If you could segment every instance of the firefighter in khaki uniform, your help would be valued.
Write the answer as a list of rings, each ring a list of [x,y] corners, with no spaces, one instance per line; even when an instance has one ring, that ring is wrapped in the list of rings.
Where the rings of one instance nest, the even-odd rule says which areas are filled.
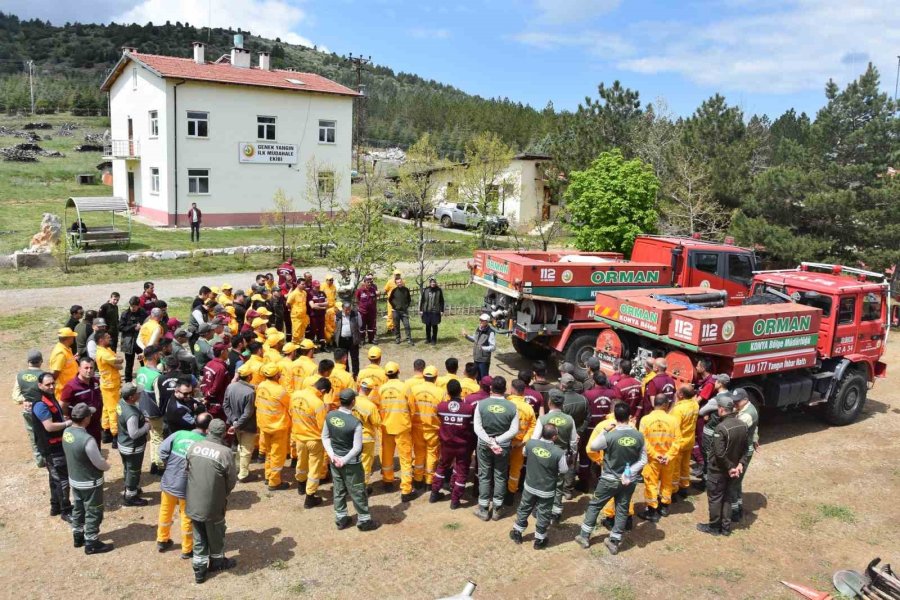
[[[589,437],[586,449],[586,454],[591,461],[602,467],[604,451],[596,451],[590,450],[591,445],[599,435],[603,434],[609,426],[615,423],[614,411],[611,410],[607,417],[596,426]],[[602,513],[603,519],[600,523],[606,528],[611,530],[614,524],[615,512],[615,504],[611,498],[603,508]],[[629,501],[628,516],[626,520],[625,530],[631,530],[633,527],[633,516],[635,515],[633,498]]]
[[[667,394],[656,394],[654,401],[654,410],[642,418],[639,429],[645,440],[647,451],[648,461],[642,472],[645,488],[646,509],[637,516],[652,522],[658,522],[661,516],[668,516],[668,507],[671,502],[672,469],[671,464],[677,450],[676,438],[679,434],[679,425],[675,418],[668,413],[669,399]]]
[[[554,442],[566,455],[567,460],[572,464],[577,453],[578,439],[574,418],[561,410],[565,400],[563,392],[556,388],[548,390],[547,397],[549,410],[539,418],[532,434],[531,440],[540,439],[545,425],[554,425],[558,431]],[[557,486],[550,518],[552,524],[559,524],[563,508],[563,501],[564,473],[561,472],[557,481]]]
[[[298,494],[306,496],[303,508],[312,508],[322,503],[322,498],[316,495],[319,486],[321,467],[324,461],[324,450],[321,439],[322,429],[327,411],[323,396],[331,391],[331,382],[322,376],[313,386],[294,392],[290,400],[291,422],[291,441],[297,455],[295,478],[298,483]]]
[[[555,444],[558,429],[552,424],[542,425],[539,439],[531,439],[522,447],[516,450],[527,455],[527,467],[523,493],[517,512],[517,516],[509,535],[516,544],[522,544],[522,536],[527,526],[527,520],[532,512],[536,512],[536,529],[534,539],[534,549],[544,549],[547,544],[546,533],[551,521],[552,508],[559,478],[569,469],[565,451]]]
[[[104,436],[111,435],[113,439],[113,447],[117,445],[115,438],[119,431],[116,411],[119,403],[122,384],[119,370],[123,364],[123,359],[117,357],[115,352],[109,347],[111,340],[109,333],[103,333],[96,340],[97,344],[96,361],[99,372],[102,403],[101,427],[104,431]]]
[[[687,490],[690,486],[690,464],[694,441],[696,424],[699,414],[699,404],[695,396],[693,385],[684,385],[677,390],[676,401],[670,410],[670,415],[674,417],[678,425],[676,442],[677,448],[674,459],[671,463],[672,474],[671,493],[673,500],[677,496],[680,500],[687,497]]]
[[[325,316],[324,334],[326,340],[332,340],[334,335],[337,288],[334,282],[334,276],[330,274],[326,276],[324,283],[320,287],[320,291],[325,294],[327,306]]]
[[[372,346],[368,351],[367,355],[371,363],[359,371],[357,379],[358,383],[367,378],[371,378],[374,382],[375,390],[388,380],[384,369],[380,364],[382,353],[381,349],[376,346]]]
[[[510,454],[507,493],[503,503],[508,506],[512,506],[514,495],[519,491],[519,481],[526,454],[523,451],[526,442],[532,438],[535,430],[536,420],[534,411],[524,397],[525,383],[519,379],[514,379],[511,384],[514,392],[506,397],[516,406],[519,418],[519,430],[512,442]]]
[[[363,434],[361,460],[365,478],[365,484],[369,486],[375,456],[376,432],[380,430],[381,424],[381,419],[378,407],[368,397],[374,384],[371,380],[362,380],[361,385],[362,393],[358,394],[352,411],[355,417],[363,424]]]
[[[290,310],[290,315],[292,327],[292,339],[296,340],[305,338],[305,333],[309,322],[309,318],[307,312],[307,293],[304,287],[298,284],[287,296],[286,303]]]
[[[401,502],[407,502],[415,498],[412,488],[412,441],[411,437],[412,415],[416,410],[415,404],[410,401],[405,384],[398,379],[399,365],[393,361],[384,365],[388,381],[379,388],[381,399],[382,442],[381,462],[382,468],[382,480],[386,490],[392,489],[394,481],[394,454],[396,448],[400,464],[400,480]]]
[[[423,370],[423,379],[412,383],[408,388],[409,402],[415,406],[412,418],[412,437],[414,457],[413,472],[414,486],[418,488],[422,486],[424,476],[424,485],[431,486],[440,451],[440,444],[438,433],[440,424],[437,413],[437,406],[443,400],[444,394],[443,390],[436,385],[437,369],[431,365],[427,365]]]
[[[54,347],[51,353],[49,361],[49,369],[52,373],[55,379],[55,398],[62,398],[62,391],[66,384],[78,374],[78,365],[71,346],[76,336],[75,332],[71,328],[65,327],[58,330],[58,342]]]
[[[290,399],[284,388],[278,384],[279,370],[276,364],[264,364],[260,371],[265,379],[257,386],[256,401],[257,424],[260,434],[260,448],[266,448],[266,455],[264,473],[270,491],[285,489],[289,485],[282,482],[282,472],[287,454],[291,425],[289,411]]]

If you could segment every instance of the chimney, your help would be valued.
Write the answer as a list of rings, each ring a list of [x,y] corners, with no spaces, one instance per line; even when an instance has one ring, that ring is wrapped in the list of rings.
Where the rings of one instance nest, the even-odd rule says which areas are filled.
[[[128,46],[123,46],[122,49],[123,55],[128,54],[135,53],[137,52],[137,48]]]
[[[205,64],[205,44],[201,42],[195,41],[193,44],[193,58],[195,63],[200,64]]]
[[[259,52],[259,69],[268,71],[271,70],[271,63],[270,54],[267,52]]]
[[[250,68],[251,64],[251,54],[249,50],[243,48],[243,34],[238,33],[234,35],[234,46],[231,53],[231,65],[240,68]]]

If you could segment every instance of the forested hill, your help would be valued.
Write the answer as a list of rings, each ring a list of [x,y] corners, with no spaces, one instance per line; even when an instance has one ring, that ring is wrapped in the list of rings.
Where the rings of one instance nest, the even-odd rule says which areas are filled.
[[[34,60],[36,105],[40,111],[69,110],[95,114],[106,110],[106,102],[98,88],[105,75],[120,57],[122,46],[137,47],[141,52],[187,57],[191,55],[191,41],[208,41],[207,60],[213,60],[230,51],[236,30],[215,28],[211,31],[181,23],[117,25],[68,24],[58,27],[39,20],[24,21],[13,15],[0,13],[0,106],[6,112],[27,110],[30,103],[26,61]],[[373,145],[410,145],[424,132],[431,132],[440,152],[453,157],[460,156],[466,141],[478,132],[494,131],[515,148],[524,150],[551,131],[554,113],[551,108],[540,111],[508,99],[486,99],[468,94],[454,87],[382,66],[372,66],[361,76],[369,97],[366,108],[366,139]],[[343,57],[256,36],[244,30],[245,46],[253,52],[269,50],[275,68],[289,67],[317,73],[351,87],[356,85],[356,73]]]

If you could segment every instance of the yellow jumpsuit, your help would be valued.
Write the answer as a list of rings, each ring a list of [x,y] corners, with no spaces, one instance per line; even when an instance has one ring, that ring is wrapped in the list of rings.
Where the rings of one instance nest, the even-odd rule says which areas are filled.
[[[685,398],[675,402],[671,409],[669,414],[674,417],[677,424],[675,457],[672,463],[672,477],[671,490],[673,495],[681,489],[690,488],[690,463],[696,432],[696,424],[699,413],[699,402],[694,398]]]
[[[309,388],[294,392],[291,397],[291,406],[290,410],[292,423],[291,436],[292,443],[297,455],[297,464],[295,472],[295,479],[301,484],[305,484],[305,493],[311,495],[316,493],[319,487],[321,466],[324,462],[324,449],[321,439],[321,434],[327,412],[326,406],[321,397],[321,392],[314,388]]]
[[[49,366],[50,370],[59,372],[55,385],[55,393],[57,399],[61,398],[62,391],[66,384],[78,374],[78,366],[77,361],[70,347],[59,341],[54,347],[50,355]],[[113,416],[119,398],[113,406]],[[102,417],[106,418],[105,410]]]
[[[392,331],[394,326],[393,317],[393,310],[389,302],[386,302],[387,309],[386,310],[386,325],[388,332]],[[384,294],[386,298],[390,298],[390,292],[397,287],[395,278],[392,275],[386,283],[384,287]]]
[[[360,370],[357,380],[358,383],[363,381],[368,378],[372,379],[374,382],[374,389],[376,389],[388,380],[385,372],[382,366],[374,363],[371,363]]]
[[[455,380],[460,381],[459,377],[455,374],[449,374],[442,376],[437,379],[436,383],[443,391],[446,398],[447,394],[447,385],[451,380]],[[463,393],[463,397],[465,397],[465,393]]]
[[[291,424],[289,412],[290,404],[290,399],[284,388],[275,381],[267,378],[257,386],[255,403],[257,416],[257,424],[260,435],[260,448],[266,447],[265,477],[270,487],[278,487],[282,481],[282,471],[287,455]]]
[[[264,363],[263,358],[257,355],[252,355],[247,359],[246,364],[251,373],[251,377],[250,381],[251,385],[257,386],[265,379],[260,372],[260,370]]]
[[[97,346],[96,361],[100,377],[100,386],[102,401],[101,428],[109,430],[115,436],[118,431],[118,419],[116,411],[119,401],[121,386],[121,376],[116,361],[116,354],[112,349]]]
[[[607,426],[611,423],[615,421],[614,414],[611,412],[604,421],[600,422],[593,430],[588,440],[586,453],[590,460],[602,466],[603,458],[603,451],[591,451],[590,447],[597,436],[602,434]],[[614,499],[610,499],[603,509],[602,513],[604,517],[611,518],[615,518],[615,510]],[[634,516],[634,501],[632,496],[629,506],[628,512],[629,516]]]
[[[337,289],[333,283],[329,284],[327,280],[321,284],[320,289],[326,296],[327,306],[325,317],[324,332],[325,338],[330,344],[333,337],[335,326],[335,309]]]
[[[536,419],[533,409],[525,400],[523,396],[510,395],[506,398],[515,404],[518,413],[519,423],[519,429],[512,441],[509,457],[509,473],[507,490],[514,495],[519,489],[520,476],[525,459],[523,448],[532,435],[536,424]]]
[[[299,391],[304,388],[304,383],[307,377],[317,373],[317,365],[312,359],[307,356],[303,355],[291,363],[290,370],[291,376],[293,380],[292,385],[294,391]]]
[[[374,462],[376,439],[376,432],[380,429],[381,423],[381,418],[377,406],[365,396],[359,395],[356,398],[353,410],[353,415],[362,423],[363,431],[363,443],[361,456],[361,460],[364,470],[366,486],[369,484]]]
[[[218,304],[220,304],[226,307],[233,305],[233,296],[229,294],[223,292],[218,295],[216,300]]]
[[[468,377],[465,377],[459,380],[462,388],[461,397],[464,398],[469,395],[475,393],[480,390],[480,386],[478,382],[473,379]]]
[[[411,437],[412,415],[416,410],[416,405],[409,400],[405,384],[398,379],[389,379],[379,390],[381,398],[382,444],[381,458],[382,478],[385,483],[394,483],[394,459],[395,447],[399,457],[400,465],[401,493],[408,494],[412,492],[412,442]]]
[[[672,462],[675,457],[677,449],[676,441],[678,424],[674,417],[661,409],[656,409],[642,418],[640,425],[640,432],[644,437],[648,457],[648,461],[642,472],[645,487],[644,491],[647,505],[652,508],[658,508],[659,502],[667,505],[671,503],[672,473]],[[668,459],[667,464],[661,463],[658,459],[663,457]]]
[[[408,396],[410,404],[416,406],[412,416],[412,438],[414,455],[413,472],[413,477],[416,482],[420,482],[424,480],[426,484],[431,485],[440,452],[440,442],[438,434],[440,422],[437,412],[437,406],[442,401],[444,393],[436,384],[423,379],[408,388]]]
[[[339,393],[345,389],[355,389],[355,382],[351,373],[347,371],[345,366],[340,363],[336,363],[329,378],[332,384],[331,397],[331,410],[336,410],[339,405]]]
[[[292,327],[292,340],[296,341],[304,338],[307,327],[309,323],[309,318],[307,312],[307,295],[305,290],[297,287],[288,294],[285,302],[290,309],[290,315]]]

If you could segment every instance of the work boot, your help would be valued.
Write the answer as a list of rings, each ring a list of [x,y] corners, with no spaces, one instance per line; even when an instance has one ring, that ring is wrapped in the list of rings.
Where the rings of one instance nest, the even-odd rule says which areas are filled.
[[[311,494],[306,496],[304,503],[304,508],[307,509],[313,508],[323,503],[323,499],[315,494]]]
[[[343,530],[351,526],[352,522],[350,516],[345,516],[336,522],[336,526],[338,530]]]
[[[677,492],[673,495],[673,499],[676,498],[680,500],[685,500],[688,496],[686,489],[682,488]]]
[[[200,584],[204,583],[206,581],[208,573],[208,567],[204,566],[200,567],[194,566],[195,583]]]
[[[387,493],[394,491],[395,487],[395,485],[394,481],[382,481],[381,485],[384,492],[389,492]]]
[[[42,469],[46,467],[46,462],[42,455],[35,455],[35,460],[36,466],[38,469]]]
[[[721,530],[717,528],[712,527],[707,523],[699,523],[696,525],[696,529],[701,532],[715,536],[721,535]]]
[[[295,470],[297,466],[298,460],[297,458],[292,458],[291,462],[290,467],[292,470]]]
[[[668,517],[670,513],[670,508],[669,504],[661,503],[660,502],[658,509],[658,514],[662,517]]]
[[[170,549],[173,545],[173,541],[171,539],[161,542],[157,542],[157,550],[161,553],[166,551]]]
[[[550,525],[557,525],[560,523],[561,519],[561,514],[551,514],[550,521],[549,520]]]
[[[107,444],[112,443],[113,437],[109,429],[103,429],[101,437],[101,443]]]
[[[74,548],[82,548],[85,544],[85,540],[83,532],[73,532],[73,544]]]
[[[236,567],[236,560],[232,558],[223,557],[219,559],[211,559],[208,570],[211,572],[218,572],[230,569]]]
[[[456,510],[460,508],[461,506],[460,502],[457,500],[452,500],[450,504],[450,509],[452,510]]]
[[[371,519],[370,520],[360,523],[356,526],[358,530],[364,532],[373,531],[379,528],[380,524],[376,521]]]
[[[633,529],[634,525],[634,520],[632,516],[628,516],[626,522],[625,529],[626,531],[630,531]]]
[[[104,543],[97,540],[85,541],[84,550],[86,555],[89,555],[105,553],[110,551],[114,548],[113,544]]]
[[[568,501],[573,499],[574,495],[572,490],[565,490],[564,489],[563,494],[564,499]]]
[[[609,538],[604,541],[604,544],[610,553],[610,554],[615,555],[618,553],[618,542],[615,541]]]
[[[444,499],[445,495],[440,491],[432,491],[429,497],[429,503],[436,503]]]
[[[732,510],[731,517],[731,521],[736,523],[741,521],[743,517],[743,510],[742,506],[740,506]]]
[[[581,533],[575,536],[574,541],[580,546],[585,549],[588,549],[590,546],[590,540]]]
[[[415,346],[415,344],[411,338],[408,340],[408,344],[411,346]]]
[[[732,531],[723,527],[720,531],[720,535],[726,537],[730,536],[732,533]]]
[[[489,521],[491,517],[488,509],[480,506],[474,511],[475,516],[479,518],[480,520],[485,521]]]
[[[414,490],[421,490],[425,488],[425,484],[424,480],[419,480],[421,481],[413,481],[413,486]]]
[[[139,495],[135,495],[131,497],[123,496],[123,506],[134,507],[141,507],[146,506],[150,503],[147,500],[142,498]]]
[[[111,444],[111,448],[114,449],[118,449],[117,437],[113,437]]]
[[[265,455],[263,454],[258,454],[252,459],[254,463],[261,464],[265,464]]]
[[[71,512],[67,511],[63,511],[60,515],[60,519],[71,525],[72,521],[72,519]]]
[[[612,530],[615,521],[614,518],[610,517],[606,517],[601,520],[601,525],[608,530]]]
[[[305,488],[306,490],[306,487],[305,482],[298,482],[297,492],[299,496],[304,496],[306,493]]]
[[[403,494],[401,494],[400,499],[401,503],[407,503],[413,501],[417,496],[417,495],[414,491],[409,493]]]
[[[659,523],[660,517],[656,509],[648,506],[641,512],[636,515],[640,518],[654,523]]]
[[[512,541],[517,544],[522,544],[522,533],[514,529],[509,532],[509,536]]]
[[[547,548],[548,541],[546,537],[542,539],[537,539],[536,537],[533,543],[533,548],[536,550],[541,550]]]
[[[366,487],[366,491],[367,497],[372,495],[374,492],[374,488],[371,484]]]
[[[512,492],[507,491],[504,497],[503,506],[511,506],[514,504],[514,500],[515,494]]]
[[[496,504],[493,508],[492,517],[491,517],[493,521],[499,521],[505,515],[505,511],[502,505],[497,507]]]
[[[692,482],[692,486],[696,489],[701,492],[706,490],[706,481],[702,477],[698,480]]]
[[[191,551],[186,553],[181,553],[180,558],[183,560],[188,560],[192,559],[193,555]]]
[[[267,487],[268,491],[279,491],[284,490],[289,488],[289,484],[286,482],[281,482],[281,483],[275,486],[269,485]]]

